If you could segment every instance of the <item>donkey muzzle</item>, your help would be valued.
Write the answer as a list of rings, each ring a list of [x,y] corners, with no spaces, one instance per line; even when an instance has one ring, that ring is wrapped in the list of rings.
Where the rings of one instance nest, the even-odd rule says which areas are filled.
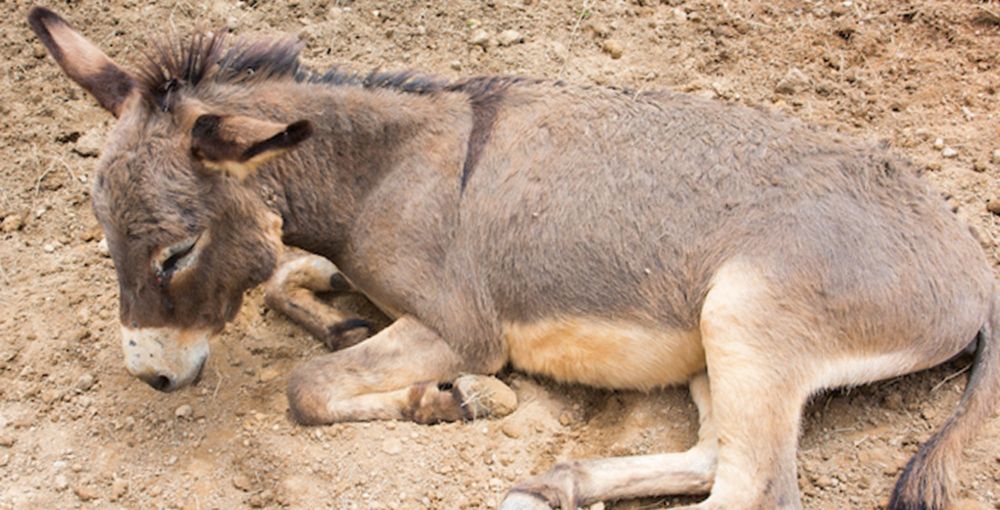
[[[208,356],[210,331],[206,330],[190,330],[166,327],[156,328],[130,328],[122,326],[122,343],[126,366],[129,372],[158,391],[170,392],[188,385],[197,380],[200,376]]]

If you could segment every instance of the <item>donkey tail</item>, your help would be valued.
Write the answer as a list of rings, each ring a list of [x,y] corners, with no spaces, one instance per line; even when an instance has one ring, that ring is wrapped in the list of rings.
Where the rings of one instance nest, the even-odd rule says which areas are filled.
[[[907,464],[893,491],[887,510],[945,510],[949,505],[956,469],[962,453],[962,447],[992,415],[1000,399],[1000,345],[995,335],[1000,331],[1000,296],[995,289],[989,318],[978,334],[977,348],[966,388],[957,408],[939,431],[930,438]]]

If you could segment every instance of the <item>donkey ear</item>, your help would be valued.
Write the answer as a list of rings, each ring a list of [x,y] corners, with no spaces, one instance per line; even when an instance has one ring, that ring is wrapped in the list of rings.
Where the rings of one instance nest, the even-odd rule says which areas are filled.
[[[100,105],[117,117],[121,114],[126,101],[136,90],[135,79],[113,61],[96,46],[71,27],[67,22],[50,10],[40,7],[35,7],[29,13],[28,20],[31,27],[66,74],[96,98]]]
[[[210,114],[205,114],[198,117],[192,129],[191,151],[193,156],[198,159],[207,167],[227,173],[241,180],[254,171],[262,164],[300,144],[311,136],[313,132],[312,124],[304,119],[287,125],[243,116],[222,116]]]

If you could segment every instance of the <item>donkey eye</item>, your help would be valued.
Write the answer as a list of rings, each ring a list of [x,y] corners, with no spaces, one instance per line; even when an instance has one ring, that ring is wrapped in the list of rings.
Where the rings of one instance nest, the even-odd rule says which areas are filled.
[[[154,266],[157,278],[161,284],[166,282],[174,273],[191,265],[195,257],[195,249],[200,236],[195,236],[170,246],[162,251]]]
[[[178,251],[171,253],[162,265],[162,271],[167,272],[175,272],[178,262],[191,253],[194,247],[194,242],[183,246],[179,247]]]

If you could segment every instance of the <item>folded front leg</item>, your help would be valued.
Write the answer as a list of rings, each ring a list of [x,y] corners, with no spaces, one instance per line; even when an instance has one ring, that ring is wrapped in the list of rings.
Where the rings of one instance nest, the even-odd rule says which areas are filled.
[[[333,352],[357,344],[371,335],[372,329],[368,322],[351,314],[337,309],[320,300],[315,294],[321,292],[346,293],[354,289],[331,261],[317,255],[292,253],[284,255],[278,269],[265,286],[265,301],[269,307],[284,314],[320,340]]]
[[[349,348],[310,360],[296,369],[290,378],[287,394],[292,414],[299,423],[314,425],[350,421],[385,420],[410,420],[422,423],[430,423],[510,414],[516,407],[516,397],[511,389],[494,377],[483,375],[461,375],[466,363],[444,340],[413,317],[404,316],[371,338]]]

